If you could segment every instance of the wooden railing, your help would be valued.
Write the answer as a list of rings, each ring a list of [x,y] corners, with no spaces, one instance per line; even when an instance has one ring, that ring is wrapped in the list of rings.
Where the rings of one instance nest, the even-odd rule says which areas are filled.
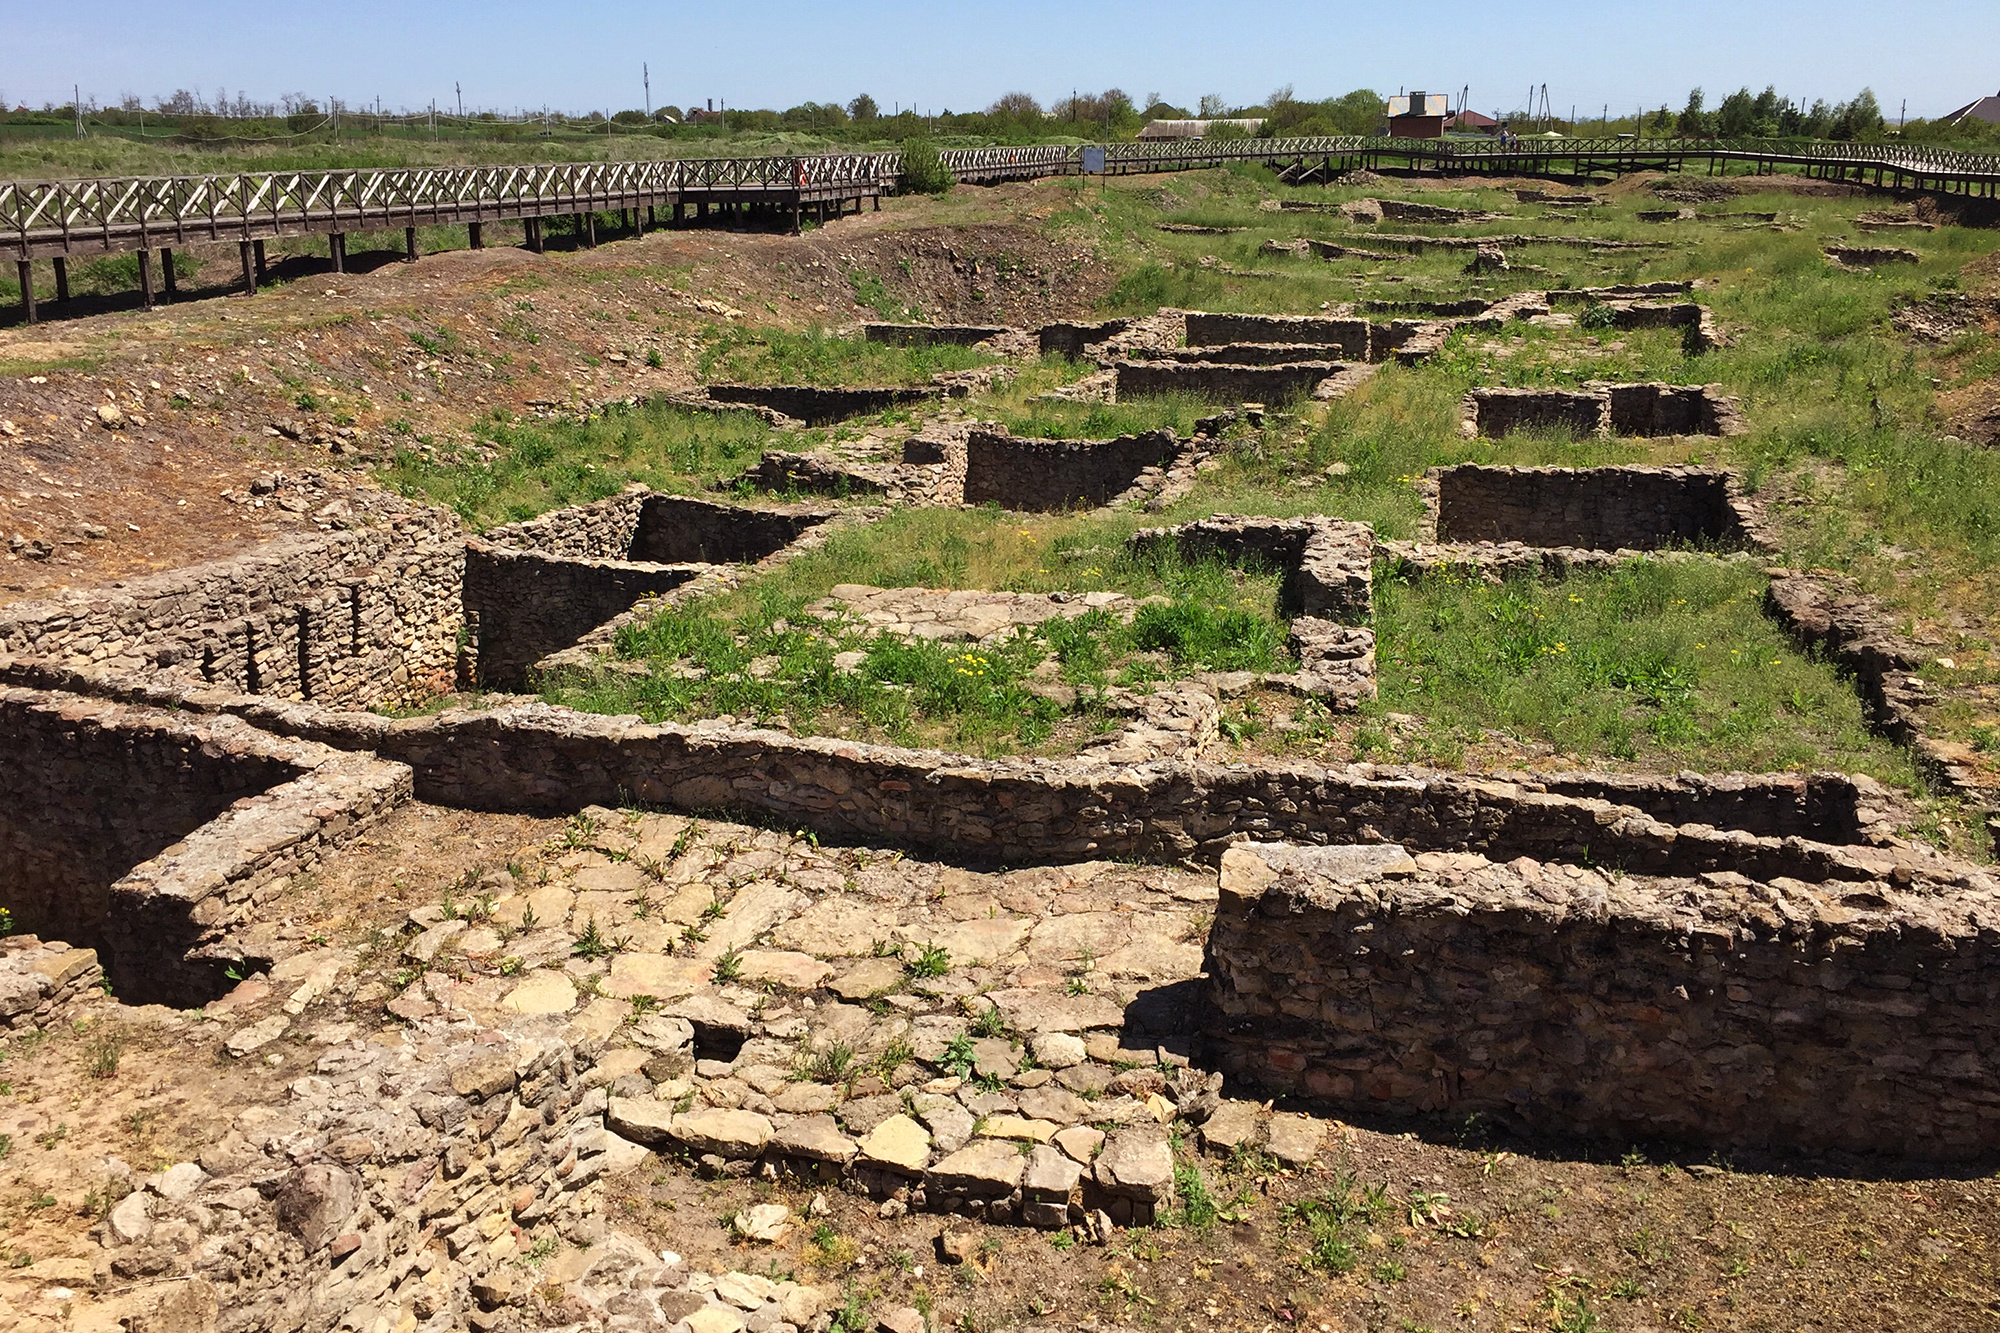
[[[0,182],[0,251],[20,260],[49,255],[128,250],[270,236],[543,216],[711,199],[763,200],[783,205],[862,198],[895,189],[901,175],[901,153],[877,152],[784,157],[700,158],[640,162],[229,174],[208,176]],[[1579,171],[1661,164],[1752,162],[1760,167],[1875,174],[1898,186],[1993,193],[2000,182],[2000,156],[1915,145],[1649,139],[1411,140],[1344,136],[1283,139],[1179,140],[1104,145],[1104,168],[1112,174],[1189,169],[1238,161],[1281,163],[1327,158],[1349,165],[1393,163],[1444,170],[1534,172],[1566,161]],[[1080,173],[1086,164],[1083,146],[1034,146],[947,150],[942,162],[960,180],[982,183]]]

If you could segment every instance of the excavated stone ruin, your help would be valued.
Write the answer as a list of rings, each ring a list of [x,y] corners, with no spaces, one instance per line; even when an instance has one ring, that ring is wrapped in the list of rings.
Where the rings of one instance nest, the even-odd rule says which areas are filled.
[[[1445,543],[1519,543],[1532,547],[1646,551],[1675,546],[1740,547],[1750,542],[1757,523],[1755,512],[1737,492],[1728,471],[1701,467],[1515,467],[1466,464],[1430,470],[1425,479],[1435,487],[1435,539]]]

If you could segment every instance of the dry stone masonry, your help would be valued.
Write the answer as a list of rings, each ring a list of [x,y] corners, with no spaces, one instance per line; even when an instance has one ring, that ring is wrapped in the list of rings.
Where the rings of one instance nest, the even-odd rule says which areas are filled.
[[[1636,466],[1591,468],[1513,467],[1466,464],[1430,470],[1425,479],[1435,487],[1435,539],[1447,543],[1519,542],[1529,546],[1645,551],[1674,546],[1740,547],[1752,542],[1759,526],[1755,511],[1736,489],[1730,472],[1713,468]]]

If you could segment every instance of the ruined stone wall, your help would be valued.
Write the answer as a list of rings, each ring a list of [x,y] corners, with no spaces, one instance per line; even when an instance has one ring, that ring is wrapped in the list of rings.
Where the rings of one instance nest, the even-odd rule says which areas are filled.
[[[1121,398],[1137,395],[1183,394],[1216,401],[1277,403],[1312,392],[1320,382],[1348,368],[1339,362],[1321,361],[1262,366],[1162,361],[1121,361],[1116,367],[1116,392]]]
[[[707,388],[708,397],[717,403],[744,404],[770,409],[810,425],[827,425],[857,416],[870,415],[936,398],[940,391],[934,388],[834,388],[811,386],[712,385]]]
[[[1099,441],[1020,438],[1000,431],[974,430],[966,440],[964,500],[967,504],[996,503],[1007,509],[1038,512],[1058,511],[1080,506],[1101,507],[1131,488],[1145,470],[1167,467],[1184,448],[1171,429]]]
[[[1570,468],[1498,467],[1468,464],[1434,470],[1428,475],[1436,483],[1436,539],[1442,542],[1522,542],[1531,546],[1650,550],[1669,545],[1702,543],[1739,547],[1748,541],[1754,514],[1733,491],[1727,471],[1693,467],[1639,467]]]
[[[617,495],[586,504],[559,509],[530,520],[495,527],[482,534],[487,542],[503,547],[593,559],[630,560],[643,508],[652,495],[648,488],[636,484]]]
[[[180,678],[284,698],[347,705],[406,702],[450,682],[461,620],[458,602],[461,548],[452,515],[429,509],[408,512],[377,526],[280,539],[247,554],[59,597],[0,608],[0,651],[31,654],[122,671],[167,671]]]
[[[759,561],[793,542],[803,533],[835,516],[837,510],[794,505],[753,508],[724,504],[683,496],[652,494],[645,497],[630,548],[623,558],[654,563],[738,563]]]
[[[1199,312],[1189,311],[1186,316],[1187,343],[1190,347],[1242,343],[1313,344],[1336,352],[1342,357],[1365,361],[1369,355],[1371,325],[1365,319],[1334,316],[1284,316]]]
[[[1125,319],[1115,319],[1094,323],[1076,323],[1060,322],[1043,326],[1038,332],[1038,350],[1043,355],[1060,354],[1072,359],[1079,359],[1087,348],[1099,345],[1124,332],[1130,327],[1132,321]]]
[[[1650,883],[1569,867],[1489,867],[1440,877],[1409,864],[1406,877],[1350,881],[1270,867],[1249,849],[1230,852],[1207,956],[1215,1010],[1209,1031],[1226,1068],[1240,1076],[1354,1111],[1438,1115],[1458,1124],[1476,1113],[1529,1133],[1783,1149],[1836,1149],[1950,1161],[1988,1157],[2000,1143],[2000,954],[1993,949],[2000,902],[1991,891],[1936,898],[1876,886],[1845,892],[1752,884],[1729,876]]]
[[[199,718],[57,693],[8,688],[0,696],[0,902],[12,911],[20,928],[99,950],[120,995],[135,1002],[201,1003],[214,997],[227,959],[242,956],[244,942],[230,937],[288,876],[315,863],[321,848],[351,836],[410,792],[410,772],[402,765],[263,734],[231,716]]]
[[[917,325],[869,322],[863,325],[864,338],[869,342],[910,347],[919,347],[939,345],[971,346],[1011,331],[1007,326]]]
[[[475,677],[488,688],[520,688],[529,684],[529,669],[539,660],[570,645],[647,596],[664,593],[689,581],[697,571],[685,566],[557,556],[535,551],[517,551],[473,539],[466,543],[462,599],[475,651]]]

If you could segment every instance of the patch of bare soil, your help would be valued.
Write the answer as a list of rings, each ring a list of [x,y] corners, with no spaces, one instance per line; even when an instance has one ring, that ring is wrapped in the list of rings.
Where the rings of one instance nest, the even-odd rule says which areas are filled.
[[[930,322],[1036,323],[1086,312],[1110,282],[1091,254],[1031,223],[992,219],[1049,187],[1025,186],[987,193],[963,188],[947,201],[906,200],[796,236],[772,232],[662,231],[589,249],[534,254],[516,246],[436,253],[411,264],[355,246],[345,275],[304,254],[281,258],[273,272],[286,281],[248,301],[226,295],[238,261],[234,245],[195,249],[200,273],[183,283],[183,300],[146,313],[103,298],[45,309],[44,324],[1,330],[0,425],[0,602],[211,559],[284,533],[321,527],[325,502],[284,507],[285,478],[316,470],[325,493],[372,484],[366,472],[400,448],[441,449],[466,441],[471,423],[487,415],[573,409],[632,394],[691,389],[705,329],[742,322],[785,327],[840,326],[882,316],[857,298]]]

